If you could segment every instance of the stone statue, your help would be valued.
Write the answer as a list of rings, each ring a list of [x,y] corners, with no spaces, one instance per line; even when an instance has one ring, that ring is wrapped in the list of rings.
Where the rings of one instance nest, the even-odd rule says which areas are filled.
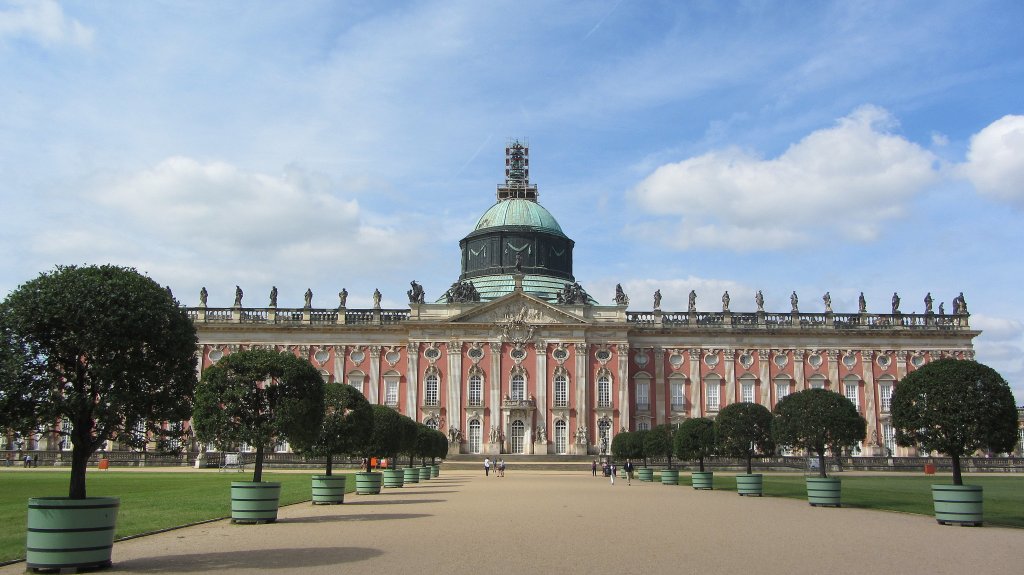
[[[458,427],[452,426],[448,429],[448,434],[449,444],[453,445],[461,443],[462,438],[462,434]]]
[[[312,300],[313,293],[308,287],[304,295],[304,304],[306,308],[310,308]]]
[[[348,294],[347,289],[343,288],[338,294],[339,298],[339,307],[346,307]]]
[[[234,305],[236,307],[241,307],[242,303],[243,293],[242,289],[237,285],[236,285]]]
[[[691,290],[688,296],[688,312],[696,312],[696,303],[697,295],[695,290]]]
[[[722,298],[723,312],[727,312],[731,310],[729,308],[731,299],[729,294],[727,290],[723,294]]]
[[[858,309],[859,313],[867,313],[866,306],[866,302],[865,297],[863,292],[860,292],[858,300]]]
[[[964,315],[968,314],[966,302],[962,291],[958,296],[953,299],[953,315]]]
[[[899,308],[900,302],[900,298],[895,291],[892,297],[892,314],[899,314],[900,312]]]
[[[625,306],[629,304],[629,298],[624,292],[621,284],[617,284],[615,290],[615,304],[621,306]]]
[[[372,296],[373,300],[374,309],[381,309],[381,301],[382,295],[379,289],[375,289]]]
[[[944,308],[944,302],[940,302],[939,307],[939,315],[945,315]]]
[[[277,307],[278,303],[278,289],[276,286],[272,286],[270,293],[270,304],[269,302],[270,307]]]
[[[581,304],[586,305],[589,303],[589,296],[578,282],[571,283],[565,283],[563,289],[557,293],[557,303],[569,305]]]
[[[826,292],[823,296],[823,300],[825,308],[825,313],[832,313],[832,303],[831,299],[830,292],[826,291]]]
[[[757,306],[757,311],[762,312],[764,311],[764,299],[762,291],[758,290],[755,296],[755,302]]]
[[[580,425],[576,433],[576,443],[580,445],[588,445],[587,428],[585,425]]]
[[[929,291],[924,298],[925,309],[925,313],[928,314],[933,313],[933,299]]]
[[[537,427],[536,436],[536,443],[546,443],[546,434],[544,426],[540,423]]]
[[[469,281],[459,281],[454,283],[445,293],[445,297],[448,303],[455,303],[476,302],[480,302],[480,296],[474,285]]]
[[[425,294],[424,290],[420,284],[414,280],[410,283],[411,289],[407,291],[407,296],[408,294],[410,304],[421,304],[425,303]]]
[[[517,253],[515,260],[515,265],[514,269],[517,274],[523,274],[522,263],[523,259],[521,253]]]
[[[199,297],[200,302],[200,306],[205,307],[207,304],[208,298],[208,294],[207,290],[204,285],[201,289]]]
[[[499,440],[499,432],[497,426],[491,426],[490,431],[490,443],[497,443]]]
[[[793,313],[799,313],[798,302],[798,296],[794,290],[791,295],[791,307]]]
[[[661,308],[662,295],[659,289],[654,292],[653,299],[653,306],[654,310],[660,310]]]

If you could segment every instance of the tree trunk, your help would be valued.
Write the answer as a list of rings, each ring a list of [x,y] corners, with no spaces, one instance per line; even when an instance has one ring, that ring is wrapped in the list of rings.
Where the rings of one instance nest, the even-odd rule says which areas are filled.
[[[704,464],[704,460],[703,456],[698,458],[699,464],[699,469],[700,473],[705,471]]]
[[[819,477],[823,478],[827,477],[824,450],[818,451],[819,470]]]
[[[746,472],[748,475],[752,474],[752,455],[748,452],[746,460]]]
[[[264,446],[258,446],[256,450],[256,457],[254,467],[253,482],[262,482],[262,470],[264,459]]]
[[[331,476],[332,474],[332,456],[333,455],[329,454],[327,455],[326,468],[325,475],[327,476]]]
[[[72,455],[72,464],[69,488],[69,499],[84,499],[87,497],[86,492],[86,473],[90,451],[85,445],[73,444]]]
[[[364,457],[366,464],[366,472],[368,473],[372,472],[372,458],[370,457],[366,457],[365,459]]]
[[[961,468],[960,455],[951,455],[952,468],[953,474],[953,485],[963,485],[962,479]]]

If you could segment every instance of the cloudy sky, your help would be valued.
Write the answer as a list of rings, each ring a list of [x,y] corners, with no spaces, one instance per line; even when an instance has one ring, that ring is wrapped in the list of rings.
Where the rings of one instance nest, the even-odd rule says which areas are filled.
[[[237,283],[244,288],[246,305],[265,305],[270,287],[279,287],[281,306],[301,306],[306,287],[314,291],[314,307],[333,307],[342,286],[350,292],[349,306],[368,306],[375,287],[384,292],[384,306],[403,307],[409,280],[419,280],[432,299],[459,276],[458,242],[493,202],[508,138],[525,138],[531,146],[531,180],[540,186],[541,200],[576,242],[575,277],[603,304],[621,281],[636,310],[650,309],[653,290],[662,290],[665,310],[685,309],[687,292],[698,291],[698,309],[719,310],[722,290],[729,289],[734,311],[753,311],[755,290],[764,290],[768,310],[787,311],[790,291],[799,292],[803,311],[820,311],[822,293],[830,291],[836,311],[853,311],[862,290],[871,312],[888,312],[892,292],[900,292],[903,312],[922,312],[928,291],[951,312],[951,299],[963,290],[976,328],[978,357],[1003,372],[1024,404],[1024,273],[1019,252],[1024,243],[1024,4],[1019,2],[589,1],[254,2],[0,0],[0,197],[2,203],[0,295],[57,264],[114,263],[144,270],[191,306],[206,285],[212,306],[229,306]]]

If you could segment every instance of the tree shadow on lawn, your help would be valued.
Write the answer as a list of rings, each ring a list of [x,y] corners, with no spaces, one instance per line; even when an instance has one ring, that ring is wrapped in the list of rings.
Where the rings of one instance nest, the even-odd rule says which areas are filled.
[[[371,514],[360,514],[344,515],[340,514],[316,516],[300,517],[285,519],[279,519],[276,523],[284,525],[291,524],[308,524],[342,522],[371,521],[378,521],[421,518],[434,516],[430,514],[415,514],[411,513],[407,514],[397,513],[375,513]]]
[[[228,551],[212,553],[178,554],[155,556],[123,561],[114,561],[115,570],[148,573],[175,572],[218,571],[230,569],[258,570],[275,569],[300,570],[304,567],[313,567],[369,560],[384,555],[381,550],[371,548],[330,546],[322,547],[287,548]]]

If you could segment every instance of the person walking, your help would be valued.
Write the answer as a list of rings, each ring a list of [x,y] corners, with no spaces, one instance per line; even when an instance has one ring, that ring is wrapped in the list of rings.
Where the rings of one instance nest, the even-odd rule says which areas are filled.
[[[597,476],[597,461],[596,459],[592,461],[592,476],[595,477]]]
[[[489,477],[489,473],[491,464],[489,458],[485,457],[484,461],[485,477]]]
[[[504,477],[505,475],[505,470],[506,466],[504,461],[502,457],[498,462],[498,476],[500,477]]]
[[[616,467],[614,463],[609,463],[608,468],[610,476],[610,483],[613,487],[615,483],[615,481]]]
[[[631,485],[631,480],[633,475],[634,467],[631,461],[627,459],[627,461],[625,464],[625,469],[627,477],[627,486]]]

